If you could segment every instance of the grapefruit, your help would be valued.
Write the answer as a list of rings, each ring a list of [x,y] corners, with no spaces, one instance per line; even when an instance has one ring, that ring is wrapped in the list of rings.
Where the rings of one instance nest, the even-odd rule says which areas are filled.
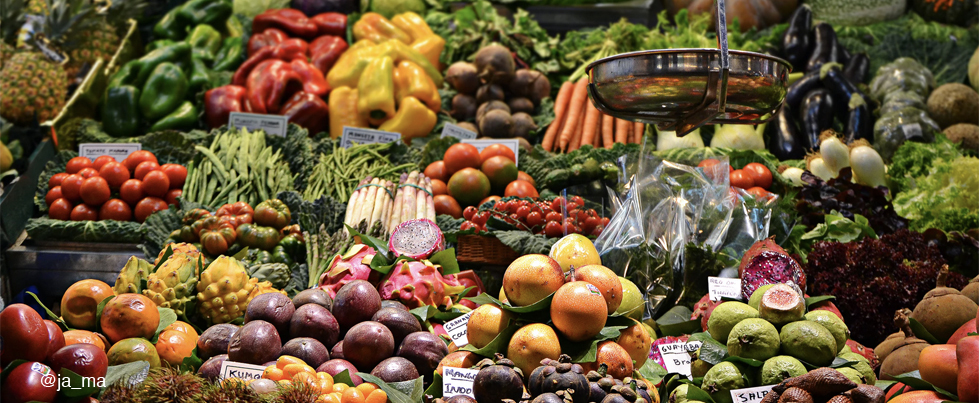
[[[598,288],[591,284],[583,281],[575,281],[563,285],[555,294],[550,307],[551,318],[555,327],[559,332],[572,341],[582,341],[587,340],[595,336],[604,328],[608,315],[606,302]]]
[[[558,263],[546,256],[538,254],[523,255],[511,263],[504,274],[503,283],[503,288],[506,298],[512,306],[527,306],[542,300],[559,289],[565,282],[564,276]]]

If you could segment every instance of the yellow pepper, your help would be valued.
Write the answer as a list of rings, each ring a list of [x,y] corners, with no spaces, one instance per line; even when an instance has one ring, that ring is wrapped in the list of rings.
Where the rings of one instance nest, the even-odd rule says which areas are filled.
[[[357,87],[360,76],[372,57],[374,57],[374,50],[376,46],[374,42],[369,40],[361,40],[356,42],[342,54],[333,67],[327,74],[327,81],[331,88],[337,88],[342,86]]]
[[[389,120],[380,125],[379,130],[401,133],[403,140],[410,145],[412,139],[418,137],[423,137],[429,135],[436,125],[437,117],[435,113],[415,97],[409,96],[402,100],[400,108],[394,116]]]
[[[355,40],[368,39],[378,43],[390,39],[394,39],[406,44],[410,44],[413,41],[410,35],[396,26],[389,20],[378,13],[370,12],[362,15],[360,19],[354,24],[352,30]]]
[[[445,40],[441,37],[437,35],[432,35],[415,41],[411,44],[411,48],[422,54],[433,66],[435,66],[441,70],[440,56],[445,46]]]
[[[388,56],[392,57],[396,63],[407,60],[419,66],[432,80],[437,88],[442,86],[443,81],[443,77],[438,69],[423,55],[411,47],[399,41],[390,40],[380,44],[376,48],[372,50],[372,54]]]
[[[395,104],[393,76],[394,72],[394,62],[392,58],[387,56],[380,56],[371,59],[361,76],[357,86],[358,92],[357,110],[362,117],[366,118],[373,124],[379,124],[395,115]]]
[[[435,35],[434,33],[424,19],[417,14],[409,11],[394,16],[391,21],[396,27],[411,36],[412,40],[407,44],[412,44],[417,41],[426,37]]]
[[[404,98],[409,96],[414,97],[423,102],[427,107],[435,112],[439,112],[441,107],[441,99],[437,89],[434,83],[422,69],[415,64],[409,61],[402,61],[397,64],[394,77],[395,87],[395,95],[400,104]]]
[[[357,111],[358,95],[358,89],[345,86],[344,87],[334,88],[329,95],[329,104],[330,135],[333,140],[341,137],[344,126],[368,128],[368,121],[362,117]]]

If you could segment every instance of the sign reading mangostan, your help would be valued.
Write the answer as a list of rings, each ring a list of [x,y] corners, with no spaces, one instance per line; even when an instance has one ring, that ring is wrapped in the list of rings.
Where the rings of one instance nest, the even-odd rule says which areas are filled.
[[[225,360],[222,364],[220,372],[219,379],[236,378],[245,380],[260,379],[263,373],[267,367],[263,366]]]
[[[444,367],[442,380],[443,384],[443,398],[447,399],[454,396],[461,395],[465,395],[474,398],[473,389],[474,380],[479,370],[458,368]]]
[[[462,347],[468,344],[467,331],[467,325],[472,313],[472,311],[464,315],[445,323],[443,327],[457,347]]]
[[[692,342],[682,342],[663,344],[658,346],[664,362],[665,369],[670,373],[678,373],[689,378],[691,377],[691,371],[690,366],[692,362],[691,353],[695,352],[700,347],[702,343],[697,341]]]

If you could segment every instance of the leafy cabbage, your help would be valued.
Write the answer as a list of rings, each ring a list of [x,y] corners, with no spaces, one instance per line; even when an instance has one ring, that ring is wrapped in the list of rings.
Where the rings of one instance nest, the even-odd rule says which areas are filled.
[[[920,231],[931,228],[937,228],[947,231],[966,230],[979,227],[979,174],[979,159],[973,157],[962,156],[952,159],[935,160],[930,170],[924,175],[915,178],[912,188],[896,196],[893,203],[896,211],[901,215],[911,220],[911,229]]]

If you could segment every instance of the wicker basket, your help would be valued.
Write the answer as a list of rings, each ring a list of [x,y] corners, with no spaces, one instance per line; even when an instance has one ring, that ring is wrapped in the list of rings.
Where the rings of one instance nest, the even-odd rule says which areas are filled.
[[[507,266],[520,256],[511,248],[505,245],[495,237],[474,235],[464,235],[458,237],[456,255],[457,253],[457,260],[461,263]]]

